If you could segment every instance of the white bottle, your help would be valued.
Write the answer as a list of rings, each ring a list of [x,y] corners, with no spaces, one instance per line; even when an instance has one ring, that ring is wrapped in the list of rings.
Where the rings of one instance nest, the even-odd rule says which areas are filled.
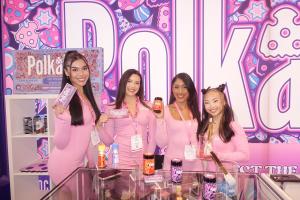
[[[119,163],[119,151],[118,153],[119,149],[119,145],[115,143],[113,143],[111,147],[112,149],[112,168],[117,168]]]

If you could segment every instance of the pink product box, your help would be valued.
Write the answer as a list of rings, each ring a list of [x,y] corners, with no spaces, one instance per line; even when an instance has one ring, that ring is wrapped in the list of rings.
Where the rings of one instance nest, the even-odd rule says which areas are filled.
[[[65,107],[67,107],[69,104],[76,91],[76,88],[70,84],[67,83],[62,91],[59,95],[55,102],[56,104],[59,103],[63,105]]]
[[[107,113],[109,117],[110,118],[114,118],[112,119],[117,118],[125,118],[129,117],[128,110],[128,109],[123,108],[121,109],[112,109],[107,112]]]

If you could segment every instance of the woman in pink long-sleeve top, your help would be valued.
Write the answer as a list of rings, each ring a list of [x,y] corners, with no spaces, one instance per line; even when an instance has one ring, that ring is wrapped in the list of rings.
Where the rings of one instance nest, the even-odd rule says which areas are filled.
[[[69,175],[76,168],[84,166],[84,162],[85,158],[88,158],[89,164],[94,164],[93,157],[90,153],[89,149],[91,134],[100,117],[100,113],[93,95],[90,79],[90,72],[87,60],[84,56],[76,51],[70,51],[66,53],[63,66],[63,75],[61,87],[61,91],[67,83],[73,85],[77,89],[67,108],[64,107],[59,103],[53,106],[55,114],[55,131],[53,141],[54,147],[49,156],[48,165],[48,171],[52,181],[57,184]]]
[[[199,133],[200,115],[198,104],[197,92],[190,76],[185,73],[180,73],[173,77],[169,105],[164,107],[163,111],[159,114],[155,113],[156,119],[156,141],[158,146],[163,147],[167,147],[164,157],[163,170],[170,170],[171,159],[181,159],[183,162],[183,170],[191,170],[195,168],[197,158],[196,154],[197,150],[197,133]]]
[[[141,74],[136,69],[129,69],[123,73],[119,83],[117,98],[115,103],[109,106],[106,111],[109,117],[109,120],[103,124],[99,131],[101,141],[107,146],[116,143],[119,147],[119,162],[113,167],[129,169],[137,166],[137,165],[141,166],[143,162],[143,153],[154,153],[156,145],[153,135],[155,127],[155,118],[151,110],[151,105],[144,102],[144,94],[142,78]],[[118,114],[118,109],[122,115],[123,109],[128,110],[128,116],[112,116],[112,113]],[[112,152],[110,151],[108,166],[112,166]],[[112,110],[115,112],[109,112]]]
[[[201,126],[201,131],[199,135],[199,139],[204,137],[204,152],[205,156],[209,158],[210,154],[210,151],[212,151],[217,155],[220,160],[224,160],[237,162],[246,161],[249,159],[249,146],[248,142],[247,137],[242,127],[234,120],[233,111],[229,105],[225,94],[224,93],[225,85],[223,84],[216,88],[202,89],[203,97],[203,116]]]

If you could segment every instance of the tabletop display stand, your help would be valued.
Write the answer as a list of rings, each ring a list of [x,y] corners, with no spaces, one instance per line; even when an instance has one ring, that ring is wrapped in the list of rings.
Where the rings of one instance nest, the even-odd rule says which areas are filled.
[[[7,134],[9,162],[10,186],[12,200],[25,199],[39,199],[53,188],[47,172],[47,160],[48,154],[53,147],[52,142],[54,128],[53,121],[53,114],[51,106],[58,95],[31,94],[29,95],[5,95],[6,110]],[[41,109],[36,107],[38,102],[43,102],[43,110],[45,118],[40,118],[36,114],[37,109]],[[38,131],[30,130],[30,127],[39,126],[44,126],[44,128]],[[32,117],[33,121],[27,120]],[[37,119],[41,120],[38,122],[35,120]]]

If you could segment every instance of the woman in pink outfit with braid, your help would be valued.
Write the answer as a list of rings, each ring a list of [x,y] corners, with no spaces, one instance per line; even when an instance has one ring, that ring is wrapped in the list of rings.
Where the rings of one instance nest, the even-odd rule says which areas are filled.
[[[204,138],[204,148],[203,157],[210,159],[210,151],[214,152],[220,160],[232,161],[236,162],[247,161],[249,158],[249,146],[246,134],[242,127],[234,120],[234,116],[232,108],[229,105],[225,94],[224,93],[225,85],[223,84],[216,88],[202,89],[203,99],[203,111],[202,122],[200,126],[200,131],[199,138]]]
[[[143,162],[143,153],[154,153],[156,145],[153,135],[155,127],[155,118],[151,110],[151,104],[144,102],[144,93],[142,76],[136,69],[129,69],[123,73],[119,83],[117,97],[115,102],[107,107],[106,113],[110,113],[111,110],[115,111],[127,109],[128,111],[128,116],[122,117],[114,116],[110,116],[109,120],[105,123],[103,125],[99,132],[101,141],[108,146],[114,143],[118,144],[119,148],[119,162],[113,167],[127,169],[134,168],[137,166],[141,166]],[[108,165],[112,167],[112,153],[110,150]]]
[[[199,134],[200,116],[198,105],[197,91],[191,78],[187,73],[179,73],[174,77],[172,81],[171,94],[169,102],[169,105],[165,106],[161,113],[155,113],[156,118],[156,141],[158,146],[162,147],[167,147],[164,157],[163,168],[165,170],[170,170],[171,159],[181,159],[183,162],[183,170],[192,170],[197,163],[197,158],[196,154],[198,145],[197,138],[197,134]]]
[[[77,168],[85,166],[84,161],[86,157],[91,167],[94,163],[93,157],[91,154],[90,141],[92,131],[93,132],[98,121],[104,122],[106,120],[101,116],[93,95],[90,78],[90,71],[88,63],[85,57],[76,51],[68,51],[65,56],[63,66],[63,75],[61,87],[61,92],[67,83],[73,85],[77,89],[67,108],[63,107],[60,103],[53,106],[55,114],[55,131],[53,139],[54,147],[49,156],[48,165],[48,171],[52,181],[57,184],[65,178],[73,171]]]

